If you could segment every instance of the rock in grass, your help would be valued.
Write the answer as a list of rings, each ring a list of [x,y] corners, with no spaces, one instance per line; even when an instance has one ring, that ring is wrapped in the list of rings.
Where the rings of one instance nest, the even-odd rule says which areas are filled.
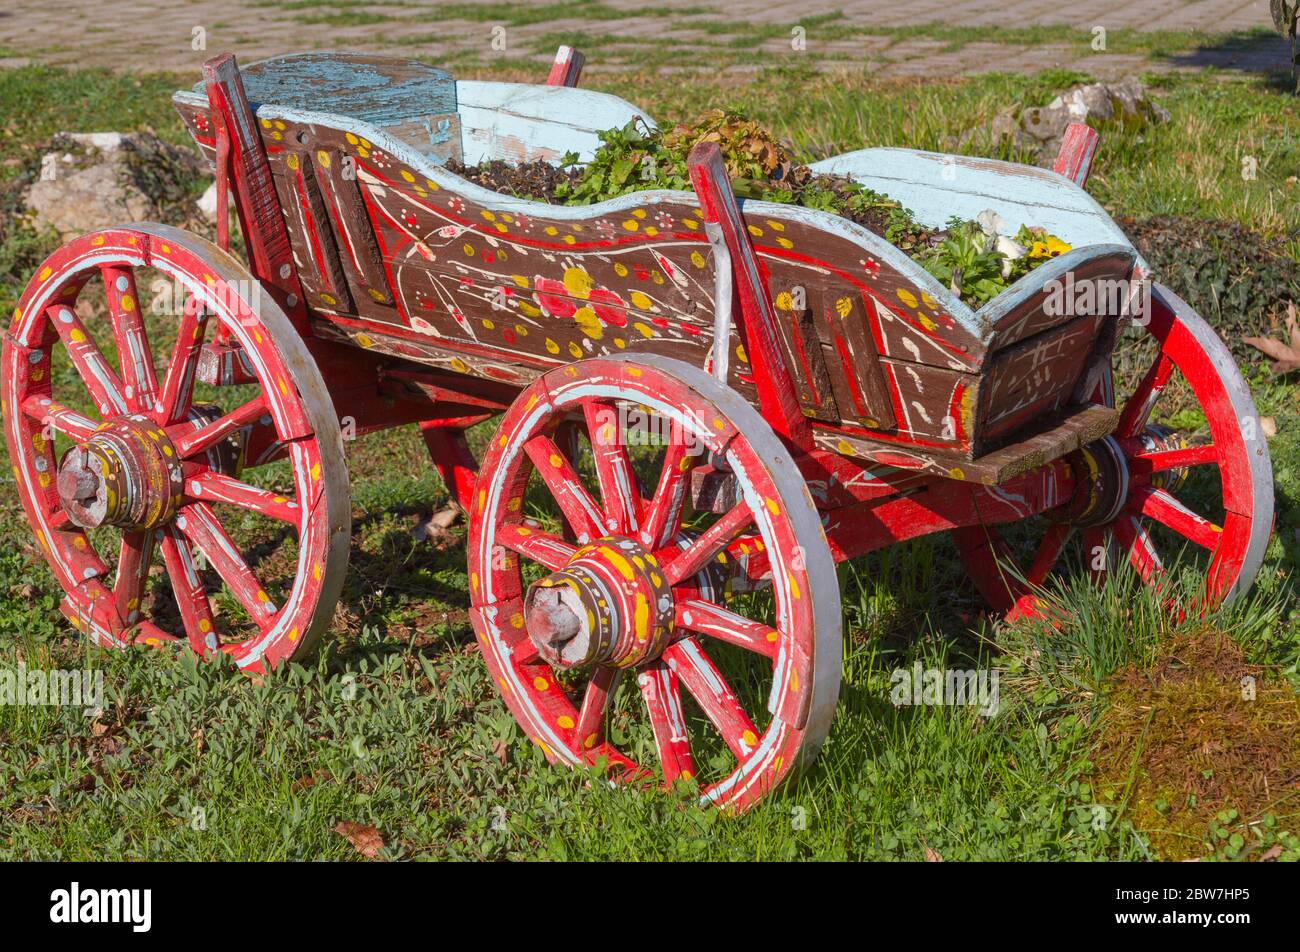
[[[61,133],[53,139],[51,149],[42,156],[37,177],[23,198],[37,228],[50,227],[65,240],[90,231],[135,221],[154,220],[183,225],[196,214],[192,195],[199,177],[208,172],[200,157],[191,150],[171,145],[148,133]]]
[[[1093,124],[1118,123],[1126,125],[1162,124],[1170,120],[1170,112],[1148,97],[1146,88],[1138,79],[1131,77],[1117,83],[1097,83],[1076,85],[1062,93],[1046,106],[1021,110],[1009,109],[999,114],[984,128],[972,130],[962,137],[961,145],[976,138],[1010,142],[1017,151],[1030,154],[1038,165],[1050,166],[1055,158],[1067,126],[1075,122]]]

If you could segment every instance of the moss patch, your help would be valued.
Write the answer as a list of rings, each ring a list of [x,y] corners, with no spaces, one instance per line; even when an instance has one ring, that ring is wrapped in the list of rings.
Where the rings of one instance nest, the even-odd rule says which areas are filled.
[[[1115,677],[1102,727],[1103,739],[1095,759],[1097,791],[1120,805],[1131,822],[1163,859],[1186,859],[1214,854],[1300,857],[1300,841],[1283,828],[1294,827],[1300,808],[1300,699],[1285,682],[1246,662],[1239,646],[1224,633],[1205,629],[1175,639],[1152,667],[1125,669]]]

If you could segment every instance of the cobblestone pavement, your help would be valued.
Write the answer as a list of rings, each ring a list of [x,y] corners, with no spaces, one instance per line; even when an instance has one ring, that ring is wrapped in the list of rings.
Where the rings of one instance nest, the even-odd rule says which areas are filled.
[[[559,41],[577,42],[588,54],[589,69],[683,69],[707,64],[720,70],[751,71],[768,64],[810,63],[821,68],[864,63],[883,76],[950,75],[994,70],[1036,71],[1055,66],[1076,68],[1104,77],[1143,68],[1212,65],[1230,69],[1286,69],[1289,57],[1280,37],[1244,36],[1225,47],[1198,51],[1193,43],[1169,57],[1152,48],[1159,31],[1243,32],[1269,25],[1268,0],[1083,0],[1050,11],[1018,4],[1011,22],[1005,0],[662,0],[650,5],[641,0],[443,3],[408,0],[368,3],[357,0],[117,0],[5,0],[0,13],[0,66],[32,61],[74,66],[194,71],[213,52],[231,49],[245,62],[277,53],[317,48],[346,48],[420,56],[452,66],[463,76],[482,71],[536,73]],[[1094,52],[1090,43],[1098,26],[1126,42],[1109,42],[1107,52]]]

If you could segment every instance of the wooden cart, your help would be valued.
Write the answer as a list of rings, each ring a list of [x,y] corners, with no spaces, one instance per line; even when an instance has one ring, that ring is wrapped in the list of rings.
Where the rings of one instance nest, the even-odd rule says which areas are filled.
[[[600,131],[645,115],[618,98],[575,88],[581,58],[563,52],[547,86],[462,81],[416,62],[326,52],[286,56],[239,69],[229,55],[208,62],[203,83],[174,97],[179,113],[218,174],[221,246],[231,195],[248,252],[246,264],[205,239],[159,224],[132,224],[84,236],[55,251],[26,287],[3,347],[4,427],[22,501],[75,625],[100,646],[182,642],[203,656],[220,650],[253,672],[308,654],[333,614],[348,563],[351,508],[342,434],[417,423],[453,498],[467,511],[470,615],[489,673],[519,724],[553,762],[607,763],[621,776],[697,777],[703,801],[740,809],[817,752],[831,722],[840,683],[842,618],[835,563],[923,534],[950,532],[972,581],[995,609],[1013,616],[1039,611],[1035,593],[1075,539],[1096,573],[1127,560],[1153,585],[1166,575],[1156,543],[1161,532],[1206,554],[1206,600],[1230,599],[1250,586],[1271,532],[1273,497],[1268,455],[1249,393],[1223,343],[1179,298],[1148,279],[1144,260],[1084,188],[1097,134],[1073,126],[1055,170],[899,149],[864,149],[817,164],[901,199],[927,225],[992,209],[1010,226],[1041,225],[1073,246],[975,312],[899,250],[847,219],[804,208],[735,199],[714,145],[691,154],[693,192],[645,191],[588,207],[559,207],[487,191],[444,169],[445,160],[590,158]],[[293,581],[268,592],[264,554],[240,550],[225,520],[253,515],[281,525]],[[174,342],[150,341],[136,277],[147,269],[183,286]],[[1194,443],[1148,419],[1175,374],[1189,387],[1209,426]],[[1113,397],[1111,354],[1128,326],[1142,327],[1150,368],[1122,406]],[[1178,498],[1189,473],[1217,470],[1218,523],[1200,515]],[[1017,568],[997,527],[1014,522],[1040,533],[1035,555]],[[613,710],[642,723],[649,745],[615,744],[605,729]],[[464,430],[499,415],[483,461],[473,459]],[[76,389],[57,386],[56,361],[75,367]],[[111,335],[114,361],[95,342],[94,319]],[[147,584],[157,558],[172,588]],[[258,471],[282,473],[272,489]]]

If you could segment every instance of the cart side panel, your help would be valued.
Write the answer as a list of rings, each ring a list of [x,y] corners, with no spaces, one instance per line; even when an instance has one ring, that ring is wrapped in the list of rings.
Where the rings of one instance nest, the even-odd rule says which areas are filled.
[[[1137,292],[1134,252],[1116,245],[1075,250],[1041,267],[982,315],[990,321],[991,349],[987,361],[982,399],[977,420],[977,454],[995,448],[1028,422],[1069,405],[1075,397],[1081,377],[1094,362],[1107,359],[1115,338],[1115,324],[1128,318],[1130,297]]]
[[[589,208],[554,207],[485,191],[423,159],[408,148],[364,124],[343,129],[344,119],[263,107],[258,115],[305,291],[319,334],[457,371],[522,384],[551,367],[586,356],[639,351],[667,354],[704,367],[711,357],[714,262],[692,194],[648,191]],[[979,441],[980,380],[986,365],[986,340],[973,314],[893,247],[843,219],[805,209],[747,201],[742,208],[764,280],[777,306],[783,352],[805,412],[814,422],[876,437],[887,443],[970,456]],[[755,394],[742,330],[732,329],[729,383],[753,403]],[[212,143],[203,110],[177,102],[201,148]]]

